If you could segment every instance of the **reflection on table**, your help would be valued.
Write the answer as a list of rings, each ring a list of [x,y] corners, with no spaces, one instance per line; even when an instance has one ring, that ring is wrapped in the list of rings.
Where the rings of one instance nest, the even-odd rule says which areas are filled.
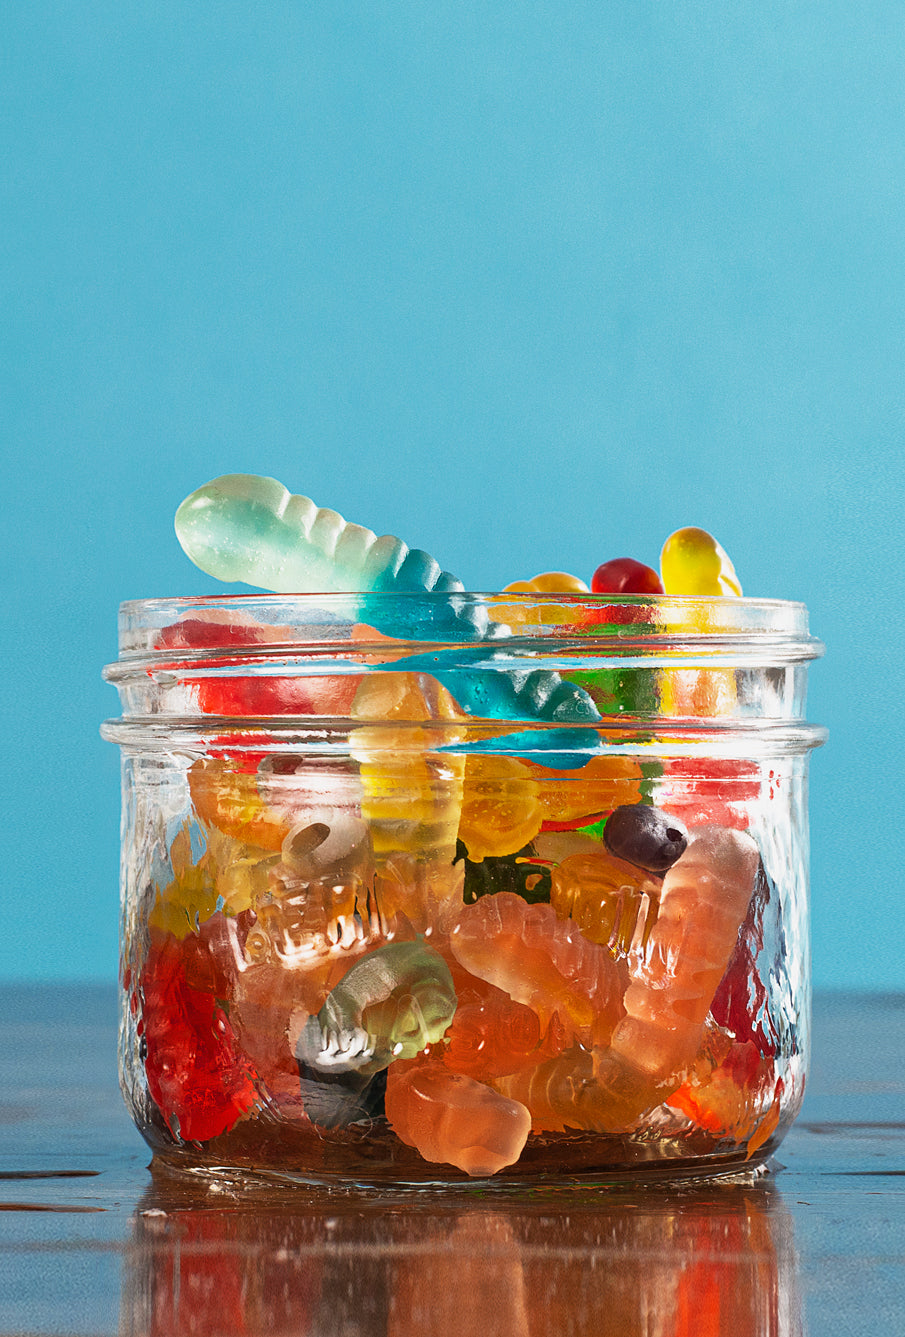
[[[795,1337],[803,1331],[791,1215],[781,1195],[770,1183],[689,1190],[547,1192],[521,1201],[452,1194],[362,1198],[325,1205],[322,1196],[284,1206],[275,1192],[241,1197],[157,1178],[137,1207],[124,1271],[121,1337],[211,1337],[225,1333],[309,1337],[536,1337],[540,1334],[586,1337]]]

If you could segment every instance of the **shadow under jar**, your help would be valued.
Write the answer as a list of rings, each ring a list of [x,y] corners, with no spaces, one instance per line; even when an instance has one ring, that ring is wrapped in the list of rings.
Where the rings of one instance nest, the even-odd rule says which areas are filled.
[[[121,1079],[126,1100],[161,1169],[364,1185],[712,1176],[758,1167],[776,1147],[801,1106],[807,1065],[809,1023],[807,757],[826,735],[804,720],[807,663],[821,653],[801,604],[780,601],[621,596],[338,594],[156,599],[121,606],[119,659],[104,672],[120,691],[123,715],[102,730],[123,749]]]

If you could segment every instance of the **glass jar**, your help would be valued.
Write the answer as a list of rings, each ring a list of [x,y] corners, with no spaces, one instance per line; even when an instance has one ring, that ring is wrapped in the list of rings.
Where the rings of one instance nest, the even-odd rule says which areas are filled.
[[[124,714],[102,731],[123,748],[121,1081],[128,1106],[160,1165],[177,1170],[366,1184],[715,1175],[757,1167],[775,1149],[800,1107],[807,1068],[809,1021],[807,755],[826,735],[804,720],[807,663],[821,653],[802,604],[750,599],[617,596],[331,594],[145,600],[121,606],[119,659],[104,672],[120,693]]]

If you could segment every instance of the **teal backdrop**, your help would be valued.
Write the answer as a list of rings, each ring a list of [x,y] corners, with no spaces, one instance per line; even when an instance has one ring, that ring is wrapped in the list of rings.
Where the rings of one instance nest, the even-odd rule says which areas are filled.
[[[481,590],[557,567],[586,577],[606,557],[630,554],[655,565],[664,536],[682,524],[704,525],[728,547],[747,593],[805,600],[829,656],[813,668],[810,718],[831,728],[830,744],[814,757],[811,788],[814,978],[819,987],[903,988],[902,829],[896,777],[903,752],[903,490],[905,291],[905,9],[899,0],[726,0],[722,3],[573,0],[374,0],[364,3],[209,0],[5,0],[0,61],[3,507],[4,547],[4,910],[0,978],[115,977],[118,922],[118,755],[97,733],[118,702],[99,671],[115,654],[116,607],[122,598],[210,592],[215,584],[188,564],[171,531],[176,504],[199,484],[227,470],[267,473],[377,531],[397,533]]]

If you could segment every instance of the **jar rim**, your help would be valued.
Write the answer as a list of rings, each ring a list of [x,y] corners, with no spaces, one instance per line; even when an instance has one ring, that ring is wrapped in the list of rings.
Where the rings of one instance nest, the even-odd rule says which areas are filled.
[[[267,653],[270,646],[286,653],[291,647],[354,639],[363,641],[362,629],[374,629],[374,641],[386,642],[382,627],[404,626],[407,630],[390,638],[417,643],[487,644],[526,647],[530,641],[559,646],[598,644],[623,655],[635,647],[668,647],[672,652],[705,644],[728,655],[760,646],[788,661],[820,658],[825,646],[809,632],[807,605],[799,601],[722,596],[620,595],[474,592],[465,590],[449,593],[424,592],[262,593],[159,597],[122,602],[119,612],[120,660],[159,652],[158,632],[193,617],[218,623],[230,618],[255,624],[254,653]],[[463,616],[454,633],[438,613],[450,607]]]

